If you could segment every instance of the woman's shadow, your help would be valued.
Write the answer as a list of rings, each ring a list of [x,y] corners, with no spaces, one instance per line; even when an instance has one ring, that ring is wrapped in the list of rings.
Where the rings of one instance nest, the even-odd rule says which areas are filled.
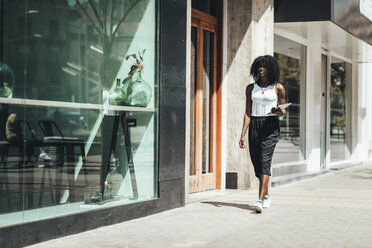
[[[254,207],[248,204],[242,204],[226,202],[219,202],[207,201],[203,201],[205,202],[200,202],[206,204],[210,204],[216,207],[224,207],[222,206],[233,207],[238,208],[251,211],[253,213],[251,214],[256,214],[256,210],[252,208]]]

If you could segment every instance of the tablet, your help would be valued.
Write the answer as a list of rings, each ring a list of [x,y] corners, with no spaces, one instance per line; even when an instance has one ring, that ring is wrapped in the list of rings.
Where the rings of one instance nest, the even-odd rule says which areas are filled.
[[[292,103],[286,103],[284,104],[276,106],[280,108],[283,110],[290,106]],[[271,113],[271,112],[266,115],[268,116],[277,116],[277,114],[273,113]]]

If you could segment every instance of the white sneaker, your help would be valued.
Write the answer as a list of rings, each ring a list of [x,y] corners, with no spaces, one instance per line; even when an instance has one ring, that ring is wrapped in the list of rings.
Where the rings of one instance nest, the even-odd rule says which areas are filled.
[[[40,159],[45,160],[52,160],[48,155],[47,153],[43,152],[41,152],[39,156]]]
[[[264,197],[263,204],[263,208],[270,208],[271,201],[271,197],[270,199],[269,195],[265,195]]]
[[[261,200],[257,200],[255,204],[253,205],[253,209],[257,210],[256,211],[256,213],[261,213],[262,211],[262,207],[263,209],[262,205],[262,201]]]

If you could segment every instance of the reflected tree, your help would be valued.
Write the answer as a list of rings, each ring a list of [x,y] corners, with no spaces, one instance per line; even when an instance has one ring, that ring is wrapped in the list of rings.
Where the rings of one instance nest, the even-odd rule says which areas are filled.
[[[89,0],[75,0],[78,8],[91,24],[94,29],[102,39],[103,62],[100,70],[100,74],[104,87],[109,88],[114,81],[117,72],[122,62],[112,57],[112,52],[115,41],[119,36],[118,34],[122,25],[131,13],[142,3],[147,3],[149,0],[128,0],[124,1],[110,0],[101,1]]]
[[[287,109],[287,113],[284,118],[281,122],[281,127],[285,127],[288,132],[290,127],[292,134],[285,134],[290,136],[292,142],[299,140],[300,118],[300,63],[299,59],[284,55],[280,54],[274,53],[274,56],[277,60],[279,65],[280,71],[280,77],[279,82],[284,86],[286,93],[286,101],[293,104]],[[282,130],[283,134],[284,136],[284,130]],[[295,144],[298,145],[298,143]]]
[[[331,89],[330,93],[331,101],[331,135],[333,127],[337,127],[338,133],[339,135],[341,131],[345,126],[345,91],[346,83],[345,79],[346,75],[346,63],[331,63]]]
[[[291,57],[275,53],[274,55],[278,62],[280,70],[280,78],[279,80],[286,90],[286,102],[297,103],[299,103],[299,94],[298,94],[300,86],[300,69],[299,60]]]

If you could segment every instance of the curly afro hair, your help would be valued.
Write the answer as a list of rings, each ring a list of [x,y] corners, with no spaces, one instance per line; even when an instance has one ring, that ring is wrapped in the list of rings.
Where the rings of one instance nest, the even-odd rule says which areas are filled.
[[[260,56],[255,59],[251,66],[251,69],[250,74],[256,82],[259,78],[259,70],[258,70],[261,65],[267,69],[269,81],[271,85],[277,83],[279,79],[280,75],[280,73],[279,66],[277,61],[273,56],[269,55],[264,55],[266,56]]]

